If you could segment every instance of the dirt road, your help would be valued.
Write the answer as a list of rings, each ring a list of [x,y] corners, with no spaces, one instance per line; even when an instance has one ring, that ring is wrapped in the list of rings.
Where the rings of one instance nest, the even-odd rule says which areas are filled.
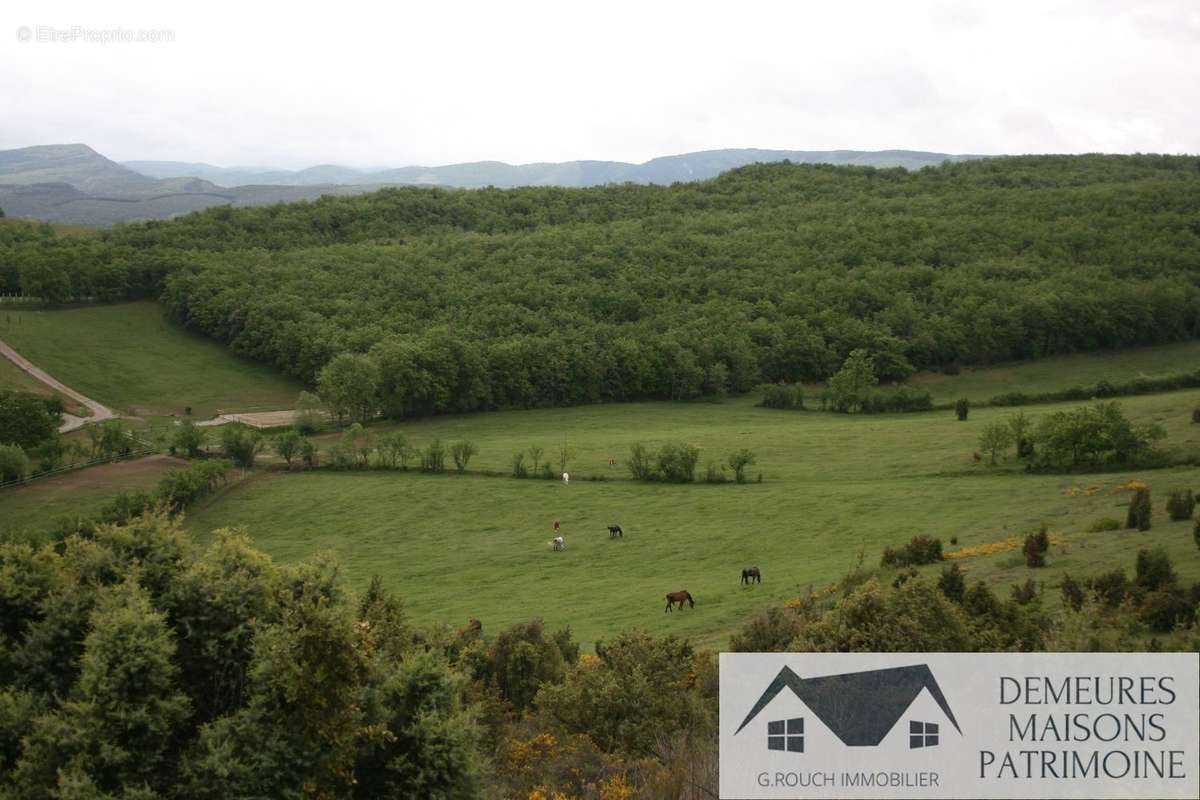
[[[31,376],[67,397],[72,399],[91,410],[93,416],[85,418],[64,414],[64,421],[58,430],[63,433],[74,430],[89,422],[96,422],[113,418],[117,415],[112,410],[55,379],[47,373],[30,362],[0,339],[0,355],[7,358]]]

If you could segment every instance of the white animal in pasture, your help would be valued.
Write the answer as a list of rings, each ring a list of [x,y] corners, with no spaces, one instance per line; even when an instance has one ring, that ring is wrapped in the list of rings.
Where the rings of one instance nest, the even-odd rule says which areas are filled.
[[[565,484],[569,484],[569,475],[567,472],[563,472],[562,475],[562,479],[564,483]]]
[[[552,544],[553,550],[559,551],[565,549],[565,542],[563,536],[559,536],[552,539]]]

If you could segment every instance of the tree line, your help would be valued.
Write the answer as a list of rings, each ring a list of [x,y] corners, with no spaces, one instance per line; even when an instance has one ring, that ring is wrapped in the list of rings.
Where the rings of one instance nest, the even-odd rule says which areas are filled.
[[[0,225],[0,289],[59,297],[160,296],[170,317],[191,328],[311,383],[340,354],[370,356],[378,367],[376,407],[395,416],[634,399],[682,399],[747,391],[760,384],[824,380],[836,374],[855,350],[865,350],[880,382],[899,382],[915,371],[1178,340],[1200,336],[1200,231],[1193,220],[1200,205],[1200,160],[1185,156],[1055,156],[980,160],[915,171],[785,164],[753,165],[695,184],[465,191],[407,188],[263,208],[212,208],[174,220],[122,226],[90,236],[59,236],[39,226]]]

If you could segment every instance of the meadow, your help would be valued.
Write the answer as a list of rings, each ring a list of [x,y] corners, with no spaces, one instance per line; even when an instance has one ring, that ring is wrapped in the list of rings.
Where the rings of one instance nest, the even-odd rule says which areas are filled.
[[[186,465],[183,460],[161,455],[152,455],[144,458],[97,466],[70,472],[60,476],[34,481],[22,486],[7,488],[0,492],[0,535],[18,535],[41,532],[59,522],[91,517],[100,511],[101,507],[116,494],[123,491],[151,491],[166,471]]]
[[[212,416],[219,410],[291,409],[302,386],[271,368],[232,355],[227,349],[166,321],[158,304],[149,301],[45,310],[0,310],[0,338],[55,378],[121,413],[154,416],[182,414],[188,405],[199,419]]]
[[[1165,378],[1194,370],[1200,362],[1200,341],[1188,341],[1151,347],[1124,348],[1111,351],[1074,354],[981,367],[964,367],[957,375],[929,372],[916,374],[907,382],[931,393],[936,403],[952,402],[960,397],[965,397],[974,402],[982,402],[1006,393],[1018,391],[1032,396],[1080,387],[1093,387],[1103,380],[1113,384],[1125,383],[1141,378]]]
[[[245,527],[261,549],[288,563],[326,549],[336,554],[350,585],[362,588],[375,573],[402,596],[414,619],[460,626],[477,616],[492,630],[539,615],[553,626],[570,625],[578,638],[589,643],[633,626],[688,636],[703,645],[722,646],[731,631],[760,607],[819,591],[858,565],[876,566],[882,549],[924,533],[942,538],[947,551],[1003,542],[1046,524],[1057,541],[1044,570],[1028,570],[1016,548],[960,560],[961,567],[1006,594],[1008,585],[1031,577],[1047,586],[1051,603],[1057,603],[1057,583],[1065,571],[1078,576],[1132,565],[1139,546],[1166,545],[1185,580],[1200,580],[1200,553],[1192,541],[1190,523],[1168,523],[1162,509],[1168,489],[1200,486],[1200,467],[1095,475],[1030,475],[1013,459],[994,467],[973,460],[981,427],[1014,414],[1013,409],[978,409],[960,423],[951,412],[872,416],[766,410],[747,397],[716,403],[642,403],[467,415],[370,428],[374,435],[400,429],[414,445],[470,439],[480,448],[467,474],[425,475],[414,472],[260,472],[190,513],[187,526],[203,541],[221,527]],[[686,441],[701,448],[701,474],[706,460],[722,461],[735,449],[750,448],[758,457],[747,484],[660,485],[631,482],[622,463],[635,440],[653,446],[668,441]],[[1136,422],[1157,421],[1168,430],[1167,448],[1177,454],[1200,452],[1200,427],[1189,422],[1200,390],[1124,399],[1121,404]],[[1146,480],[1154,492],[1155,524],[1151,532],[1086,532],[1091,523],[1106,516],[1124,520],[1128,481]],[[539,445],[552,462],[564,442],[573,452],[570,482],[506,478],[514,452]],[[696,608],[664,614],[664,594],[685,587],[697,598]],[[741,587],[740,569],[760,565],[765,579],[761,586]],[[554,519],[560,520],[568,549],[554,553],[549,547]],[[1054,404],[1025,409],[1032,418],[1078,404]],[[614,522],[625,528],[625,539],[610,540],[605,527]]]
[[[48,397],[57,393],[41,382],[33,378],[8,359],[0,355],[0,390],[12,390],[31,393]],[[85,407],[70,398],[58,395],[63,401],[65,410],[69,413],[81,416],[90,416],[90,411]]]

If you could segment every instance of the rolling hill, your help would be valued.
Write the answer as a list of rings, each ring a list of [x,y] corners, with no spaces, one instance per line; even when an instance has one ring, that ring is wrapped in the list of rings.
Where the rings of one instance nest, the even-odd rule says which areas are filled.
[[[296,171],[217,167],[209,164],[166,161],[128,161],[123,166],[154,178],[196,176],[229,187],[247,184],[310,186],[329,184],[423,184],[463,188],[544,185],[581,187],[625,182],[666,184],[711,178],[724,171],[756,162],[826,163],[915,169],[940,163],[981,157],[907,150],[865,151],[844,150],[824,151],[802,151],[751,149],[722,149],[662,157],[639,164],[611,161],[588,160],[514,165],[494,160],[432,167],[411,166],[394,169],[360,170],[338,165],[320,165]]]
[[[409,166],[394,169],[360,170],[338,165],[320,165],[293,171],[256,168],[225,168],[202,163],[165,161],[114,162],[85,144],[60,144],[0,151],[0,206],[7,215],[55,222],[105,226],[118,222],[168,218],[215,205],[254,206],[314,199],[323,195],[357,194],[388,185],[412,185],[457,188],[537,186],[585,187],[621,183],[662,184],[709,179],[725,171],[756,162],[823,163],[912,169],[980,157],[905,150],[869,151],[806,151],[743,149],[715,150],[661,157],[640,164],[593,160],[513,165],[493,160],[431,167]]]

